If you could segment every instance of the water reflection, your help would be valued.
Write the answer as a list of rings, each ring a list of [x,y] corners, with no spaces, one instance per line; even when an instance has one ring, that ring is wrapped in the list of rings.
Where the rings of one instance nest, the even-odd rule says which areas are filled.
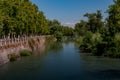
[[[62,42],[53,42],[55,43],[51,43],[47,44],[46,48],[49,52],[49,50],[56,52],[61,51],[59,50],[63,49],[63,47]]]
[[[35,55],[28,57],[24,57],[20,60],[16,61],[17,62],[8,63],[2,66],[0,66],[0,79],[3,80],[120,80],[120,76],[119,78],[120,72],[120,60],[118,59],[114,59],[99,57],[86,55],[79,52],[79,49],[74,42],[65,42],[63,43],[57,42],[55,43],[50,43],[48,46],[48,44],[43,48],[41,49],[44,51],[35,54]]]

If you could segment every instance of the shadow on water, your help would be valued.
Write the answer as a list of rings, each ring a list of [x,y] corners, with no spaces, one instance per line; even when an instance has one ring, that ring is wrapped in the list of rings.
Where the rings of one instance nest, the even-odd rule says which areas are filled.
[[[113,77],[120,78],[120,70],[116,70],[111,69],[107,70],[104,70],[99,72],[99,74],[104,74],[106,76],[111,77],[112,76]]]
[[[0,80],[120,80],[120,59],[111,59],[109,58],[99,57],[83,54],[79,52],[79,48],[76,46],[78,45],[73,42],[63,42],[65,43],[58,42],[54,42],[56,43],[50,43],[45,46],[42,47],[42,52],[36,53],[35,55],[23,58],[22,59],[15,62],[4,64],[6,65],[0,66]]]
[[[46,50],[45,51],[47,52],[54,51],[57,52],[55,51],[59,52],[62,48],[63,50],[63,47],[62,42],[53,42],[55,43],[51,42],[49,43],[47,43],[46,46]]]
[[[94,79],[105,80],[120,80],[120,70],[112,69],[107,69],[109,70],[105,69],[107,70],[95,71],[90,73],[89,72],[90,76],[94,76]]]

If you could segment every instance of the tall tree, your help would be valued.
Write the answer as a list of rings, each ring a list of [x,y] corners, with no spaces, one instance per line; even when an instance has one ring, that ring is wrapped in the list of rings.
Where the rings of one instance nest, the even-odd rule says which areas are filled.
[[[80,22],[75,24],[75,32],[79,35],[83,36],[86,32],[88,30],[87,23],[86,21],[82,20]]]
[[[114,0],[114,4],[109,6],[109,9],[107,11],[109,15],[107,19],[108,25],[109,28],[108,28],[111,36],[112,34],[114,36],[116,32],[120,32],[120,0]]]
[[[47,29],[46,25],[47,27],[47,22],[46,18],[43,13],[43,12],[38,10],[38,7],[34,4],[33,4],[28,0],[0,0],[0,25],[1,35],[6,35],[13,34],[20,35],[24,34],[29,35],[39,34],[37,33],[42,34],[43,32],[44,31],[44,34],[48,33]],[[43,30],[44,29],[45,29],[47,30]]]
[[[98,11],[95,13],[86,13],[84,16],[88,18],[88,21],[87,26],[90,31],[94,33],[99,31],[103,26],[102,15],[100,10],[96,10]]]

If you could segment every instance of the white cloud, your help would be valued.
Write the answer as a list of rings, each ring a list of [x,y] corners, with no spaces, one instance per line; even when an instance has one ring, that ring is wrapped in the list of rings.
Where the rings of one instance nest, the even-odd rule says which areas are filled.
[[[64,26],[74,27],[75,25],[78,21],[73,21],[75,22],[72,21],[70,22],[66,22],[61,25],[65,25]]]

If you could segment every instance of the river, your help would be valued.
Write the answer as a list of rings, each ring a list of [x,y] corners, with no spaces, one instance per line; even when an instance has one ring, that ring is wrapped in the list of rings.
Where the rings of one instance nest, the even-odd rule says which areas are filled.
[[[55,43],[51,45],[47,45],[46,50],[42,51],[43,52],[36,53],[33,55],[28,57],[24,57],[14,62],[10,62],[1,66],[0,67],[0,80],[120,80],[120,59],[114,59],[99,57],[92,56],[81,53],[80,52],[78,48],[74,42],[69,42],[67,43]]]

